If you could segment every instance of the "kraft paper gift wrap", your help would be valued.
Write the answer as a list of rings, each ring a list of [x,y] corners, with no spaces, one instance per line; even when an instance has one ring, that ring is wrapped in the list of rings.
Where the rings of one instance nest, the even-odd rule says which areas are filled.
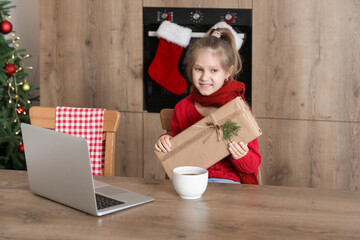
[[[250,110],[241,97],[237,97],[220,108],[212,114],[205,117],[182,132],[170,140],[172,146],[170,151],[165,153],[155,151],[156,154],[170,179],[172,179],[172,170],[177,167],[182,166],[198,166],[206,169],[230,154],[228,150],[228,145],[230,141],[225,139],[221,126],[227,123],[235,124],[240,127],[236,134],[231,136],[231,141],[248,143],[260,136],[262,132],[257,123]]]

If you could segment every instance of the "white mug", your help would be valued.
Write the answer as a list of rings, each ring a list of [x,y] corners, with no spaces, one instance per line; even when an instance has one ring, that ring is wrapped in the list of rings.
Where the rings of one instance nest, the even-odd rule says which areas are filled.
[[[196,199],[200,198],[205,191],[207,187],[208,181],[208,171],[203,168],[192,166],[184,166],[178,167],[173,169],[173,184],[176,191],[182,199]]]

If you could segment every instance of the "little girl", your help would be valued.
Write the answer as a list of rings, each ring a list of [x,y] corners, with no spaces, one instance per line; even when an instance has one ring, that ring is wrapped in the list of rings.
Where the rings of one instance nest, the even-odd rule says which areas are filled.
[[[234,76],[241,71],[242,65],[233,33],[229,28],[218,28],[211,30],[208,36],[199,39],[190,45],[184,59],[187,73],[194,86],[190,95],[179,102],[175,107],[171,124],[172,130],[172,136],[165,134],[160,137],[154,146],[156,151],[168,152],[171,148],[171,144],[170,139],[206,116],[212,113],[222,106],[236,97],[241,96],[244,100],[245,87],[243,83],[234,80]],[[228,149],[231,154],[215,164],[208,169],[209,177],[209,182],[239,183],[252,184],[258,184],[257,174],[261,159],[258,148],[258,140],[256,139],[246,145],[241,142],[234,142],[230,143]]]

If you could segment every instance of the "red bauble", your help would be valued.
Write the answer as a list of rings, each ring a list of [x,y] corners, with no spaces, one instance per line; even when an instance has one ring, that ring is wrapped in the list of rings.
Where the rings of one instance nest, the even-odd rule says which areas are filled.
[[[5,70],[7,75],[9,76],[13,75],[16,71],[16,66],[14,64],[8,63],[7,65],[6,63]]]
[[[17,108],[18,115],[19,114],[23,114],[25,111],[24,107],[20,106]]]
[[[22,144],[20,144],[18,148],[19,152],[24,152],[24,145]]]
[[[12,25],[9,21],[5,20],[4,20],[0,22],[0,30],[3,34],[7,34],[11,32],[12,30]]]

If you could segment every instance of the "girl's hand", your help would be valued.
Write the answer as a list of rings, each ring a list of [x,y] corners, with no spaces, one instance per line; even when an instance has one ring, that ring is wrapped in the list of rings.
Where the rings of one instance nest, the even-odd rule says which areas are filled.
[[[165,135],[161,136],[158,140],[155,145],[155,150],[159,152],[166,152],[170,151],[171,146],[170,139],[173,138],[169,135]]]
[[[228,149],[230,152],[234,160],[235,159],[239,159],[243,157],[248,153],[249,149],[247,145],[242,142],[236,143],[238,142],[233,142],[229,144],[229,148]]]

